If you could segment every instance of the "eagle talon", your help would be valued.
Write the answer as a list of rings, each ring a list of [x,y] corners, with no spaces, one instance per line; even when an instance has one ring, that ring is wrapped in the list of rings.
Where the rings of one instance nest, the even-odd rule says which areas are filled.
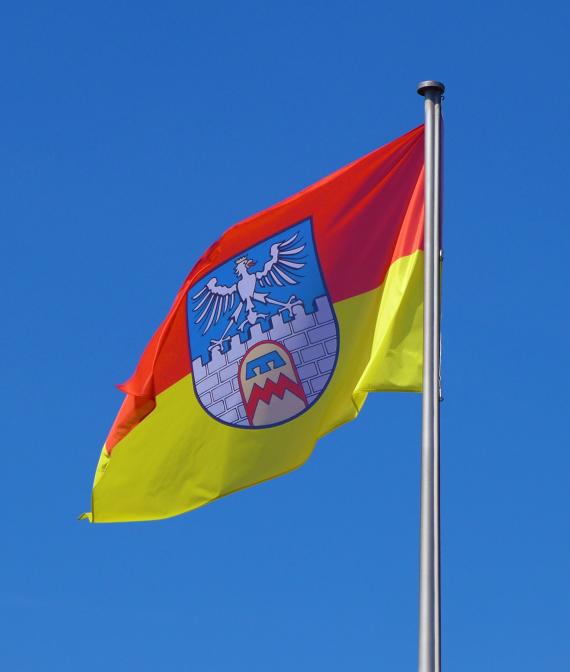
[[[278,312],[280,313],[286,310],[288,310],[291,316],[293,315],[292,308],[295,306],[303,304],[302,300],[297,299],[296,295],[292,295],[288,301],[282,305]]]
[[[224,353],[224,343],[225,343],[231,340],[230,337],[222,337],[221,339],[215,340],[217,339],[212,339],[210,344],[208,347],[208,351],[212,352],[215,348],[219,348],[220,353]]]

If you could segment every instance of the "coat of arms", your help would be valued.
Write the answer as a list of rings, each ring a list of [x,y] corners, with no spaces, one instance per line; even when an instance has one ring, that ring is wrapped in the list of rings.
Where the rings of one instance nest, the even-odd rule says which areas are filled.
[[[260,428],[281,424],[303,413],[321,396],[333,373],[338,351],[338,328],[333,308],[324,283],[313,238],[311,220],[307,219],[254,246],[217,268],[188,291],[188,320],[194,384],[198,399],[208,413],[223,423],[246,428]]]

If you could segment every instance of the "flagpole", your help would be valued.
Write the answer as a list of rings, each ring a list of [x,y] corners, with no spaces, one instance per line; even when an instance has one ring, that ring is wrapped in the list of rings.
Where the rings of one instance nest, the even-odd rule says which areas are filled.
[[[419,643],[418,672],[440,672],[441,667],[440,654],[441,647],[440,630],[440,534],[439,481],[440,329],[440,272],[441,250],[440,234],[441,212],[441,103],[444,86],[441,82],[431,81],[419,82],[417,92],[424,97],[425,115],[425,196],[424,231],[424,331],[422,421],[421,478],[419,624]]]

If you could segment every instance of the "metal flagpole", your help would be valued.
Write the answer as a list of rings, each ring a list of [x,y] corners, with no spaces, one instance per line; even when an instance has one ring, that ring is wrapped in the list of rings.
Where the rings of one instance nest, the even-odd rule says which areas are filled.
[[[440,394],[440,287],[441,239],[440,231],[441,215],[441,103],[444,85],[436,81],[424,81],[417,85],[417,92],[425,98],[425,199],[424,232],[424,321],[421,486],[419,625],[419,645],[418,672],[440,672],[440,540],[439,517],[439,416]]]

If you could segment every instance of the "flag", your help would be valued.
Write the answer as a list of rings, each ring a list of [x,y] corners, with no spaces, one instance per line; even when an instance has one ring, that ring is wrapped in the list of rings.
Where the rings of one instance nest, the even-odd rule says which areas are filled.
[[[186,279],[167,316],[147,346],[132,377],[120,387],[126,396],[103,447],[94,479],[91,512],[81,516],[95,523],[159,519],[187,512],[223,496],[293,470],[307,461],[318,438],[356,417],[370,391],[422,391],[423,287],[424,129],[422,125],[276,205],[232,227],[204,253]]]

